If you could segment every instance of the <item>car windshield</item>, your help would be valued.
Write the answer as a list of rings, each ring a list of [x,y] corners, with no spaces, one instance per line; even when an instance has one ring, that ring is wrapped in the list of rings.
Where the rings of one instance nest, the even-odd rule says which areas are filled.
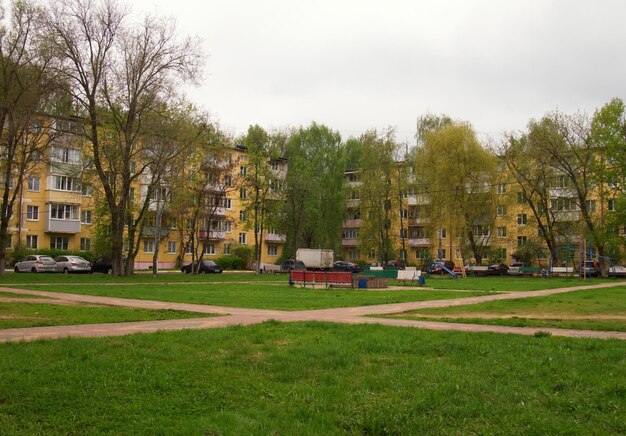
[[[48,256],[42,256],[41,255],[40,260],[50,261],[54,261],[55,260]]]

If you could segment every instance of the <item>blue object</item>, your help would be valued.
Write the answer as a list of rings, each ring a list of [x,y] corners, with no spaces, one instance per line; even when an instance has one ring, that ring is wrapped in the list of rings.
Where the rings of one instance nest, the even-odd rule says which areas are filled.
[[[358,288],[362,289],[366,289],[367,287],[367,279],[365,278],[360,278],[358,282]]]
[[[419,276],[418,278],[418,282],[420,286],[424,286],[425,284],[425,276]]]

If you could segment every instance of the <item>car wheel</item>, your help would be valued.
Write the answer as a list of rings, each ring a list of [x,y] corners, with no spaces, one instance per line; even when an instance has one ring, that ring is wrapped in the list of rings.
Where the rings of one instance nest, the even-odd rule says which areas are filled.
[[[36,273],[37,271],[35,267],[32,267],[31,270],[31,272]]]
[[[64,268],[63,270],[63,274],[69,274],[69,272],[68,268]]]
[[[14,268],[14,272],[19,273],[20,271],[18,267],[16,265]]]

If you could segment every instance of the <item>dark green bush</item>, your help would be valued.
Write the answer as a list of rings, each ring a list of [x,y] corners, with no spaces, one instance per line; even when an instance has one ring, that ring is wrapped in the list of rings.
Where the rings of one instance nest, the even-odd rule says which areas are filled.
[[[225,255],[215,260],[216,263],[226,270],[241,270],[245,269],[245,264],[244,260],[237,256],[233,255]]]

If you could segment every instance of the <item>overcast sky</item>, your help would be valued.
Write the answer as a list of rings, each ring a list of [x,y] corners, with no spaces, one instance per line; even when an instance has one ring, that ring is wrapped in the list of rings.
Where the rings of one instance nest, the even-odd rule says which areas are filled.
[[[396,127],[399,141],[414,142],[416,118],[425,113],[446,113],[456,119],[469,121],[480,134],[498,139],[503,132],[524,129],[529,120],[556,108],[565,112],[585,111],[590,113],[614,97],[626,98],[626,1],[620,0],[413,0],[306,0],[133,0],[133,12],[148,12],[175,17],[180,34],[201,37],[207,58],[205,74],[200,87],[189,92],[190,98],[213,115],[229,132],[242,133],[255,122],[268,129],[322,123],[340,132],[345,140],[372,128]]]

